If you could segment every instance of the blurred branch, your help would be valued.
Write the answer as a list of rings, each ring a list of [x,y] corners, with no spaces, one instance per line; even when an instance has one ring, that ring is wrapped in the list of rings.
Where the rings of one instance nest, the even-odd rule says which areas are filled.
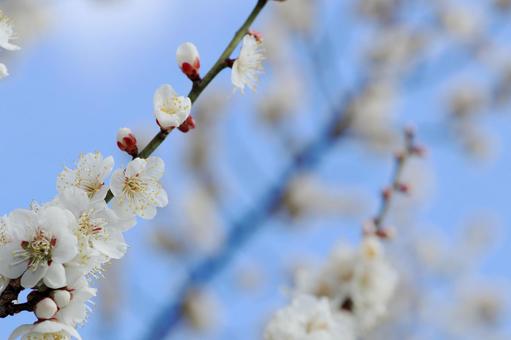
[[[275,184],[257,201],[253,208],[244,214],[237,222],[233,223],[232,228],[226,239],[224,246],[218,253],[201,261],[191,269],[188,277],[176,294],[176,298],[164,307],[151,326],[146,339],[158,339],[163,338],[177,326],[183,316],[183,308],[188,292],[198,286],[206,284],[221,272],[232,260],[237,250],[245,244],[255,232],[261,229],[266,221],[280,208],[290,182],[297,173],[312,168],[318,164],[322,156],[332,148],[341,137],[345,137],[349,130],[353,113],[351,109],[351,96],[346,96],[341,102],[338,109],[334,110],[330,118],[314,139],[293,157],[291,163],[283,170]],[[364,83],[361,89],[365,87]]]
[[[395,193],[409,193],[409,186],[401,181],[402,174],[406,164],[413,156],[420,156],[424,154],[424,149],[415,144],[415,132],[411,127],[404,130],[405,146],[404,150],[396,154],[395,159],[395,163],[391,180],[390,185],[382,191],[382,198],[380,207],[376,215],[372,221],[374,230],[364,230],[367,232],[373,232],[380,236],[387,236],[387,230],[384,229],[384,223],[389,211],[392,199]]]

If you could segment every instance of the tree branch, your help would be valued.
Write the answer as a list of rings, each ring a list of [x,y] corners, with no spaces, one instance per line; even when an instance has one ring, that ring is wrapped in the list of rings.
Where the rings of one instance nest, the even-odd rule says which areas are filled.
[[[250,27],[269,0],[258,0],[254,8],[245,21],[235,34],[223,52],[212,67],[201,80],[194,82],[188,96],[193,104],[204,90],[219,73],[229,65],[226,62],[245,35],[248,33]],[[147,158],[163,143],[172,130],[160,130],[149,143],[135,158]],[[110,190],[105,199],[107,203],[114,197]]]

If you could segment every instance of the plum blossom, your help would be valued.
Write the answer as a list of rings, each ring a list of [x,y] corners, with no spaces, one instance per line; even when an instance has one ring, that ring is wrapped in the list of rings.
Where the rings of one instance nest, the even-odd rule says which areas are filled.
[[[350,316],[345,313],[334,312],[327,298],[318,298],[308,295],[299,295],[295,297],[290,305],[276,312],[266,327],[264,335],[264,340],[350,340],[355,339],[353,327]]]
[[[9,76],[8,70],[5,64],[1,63],[0,64],[0,79],[4,78],[8,76]]]
[[[110,156],[104,159],[100,152],[90,153],[81,156],[77,163],[76,169],[65,168],[63,172],[58,176],[57,183],[57,188],[59,192],[63,192],[67,187],[76,187],[86,191],[90,198],[101,200],[103,200],[107,194],[108,188],[105,184],[106,179],[113,169],[114,163],[113,157]]]
[[[329,298],[333,305],[353,314],[357,327],[360,331],[366,331],[374,328],[387,312],[389,304],[394,294],[398,281],[398,276],[396,271],[389,263],[385,256],[381,242],[374,237],[366,237],[359,248],[355,249],[342,245],[335,249],[328,262],[319,271],[304,271],[298,274],[296,284],[298,293],[312,294]]]
[[[74,338],[81,340],[81,338],[77,331],[73,327],[57,321],[51,320],[47,320],[33,324],[27,324],[19,326],[13,331],[8,340],[15,340],[21,338],[23,340],[67,340]]]
[[[232,66],[231,80],[234,86],[243,92],[246,85],[252,90],[255,91],[256,86],[258,79],[258,74],[262,72],[263,68],[262,63],[265,58],[261,47],[262,43],[261,39],[257,35],[251,34],[247,34],[243,39],[239,57],[234,62]]]
[[[85,191],[75,187],[70,187],[63,191],[58,198],[58,204],[72,213],[77,222],[74,233],[78,241],[78,254],[71,262],[66,265],[69,276],[71,276],[72,268],[76,269],[78,274],[86,274],[100,270],[100,266],[111,259],[119,259],[125,254],[127,247],[122,232],[134,225],[134,218],[130,218],[124,219],[117,216],[114,211],[107,207],[106,202],[102,200],[98,201],[91,200]]]
[[[18,50],[21,48],[10,41],[15,39],[14,30],[10,19],[0,10],[0,47],[7,50],[12,51]]]
[[[155,157],[150,157],[146,159],[137,158],[129,163],[125,170],[121,169],[116,170],[112,175],[111,190],[114,194],[113,207],[115,211],[122,215],[130,214],[139,216],[145,219],[152,219],[156,214],[156,207],[163,207],[167,205],[168,201],[167,193],[162,187],[158,180],[163,176],[164,168],[164,163],[162,159]]]
[[[11,21],[0,9],[0,48],[10,51],[20,50],[20,47],[12,43],[11,40],[15,39],[13,25],[12,27]],[[0,62],[0,80],[10,75],[6,65]]]
[[[11,279],[21,277],[21,285],[26,288],[31,288],[35,286],[42,280],[47,287],[58,288],[65,286],[67,281],[63,264],[74,258],[77,253],[77,241],[72,232],[76,222],[73,216],[67,211],[58,207],[42,207],[37,211],[21,209],[16,210],[9,215],[7,223],[15,230],[9,243],[0,248],[0,274]]]
[[[163,129],[169,129],[179,127],[189,116],[191,109],[191,102],[190,98],[178,95],[170,85],[164,84],[158,88],[154,95],[154,115],[159,125]]]

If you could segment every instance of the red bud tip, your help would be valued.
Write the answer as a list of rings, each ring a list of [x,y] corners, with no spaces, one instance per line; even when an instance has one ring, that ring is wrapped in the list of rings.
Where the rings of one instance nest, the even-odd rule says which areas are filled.
[[[192,116],[191,115],[187,117],[187,118],[178,128],[181,132],[186,133],[195,128],[196,126],[195,122]]]
[[[402,193],[408,193],[410,192],[410,188],[408,184],[402,183],[396,183],[395,187],[395,191],[396,190]]]
[[[136,157],[138,154],[137,140],[136,138],[129,128],[120,128],[117,134],[117,145],[119,149],[127,153],[133,157]]]
[[[263,40],[263,38],[262,33],[255,31],[249,31],[249,33],[248,34],[252,36],[256,39],[257,42],[261,43]]]

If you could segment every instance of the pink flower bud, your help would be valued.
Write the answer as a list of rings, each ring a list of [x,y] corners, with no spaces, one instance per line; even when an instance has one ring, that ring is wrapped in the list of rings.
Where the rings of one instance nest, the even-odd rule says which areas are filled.
[[[65,290],[56,290],[51,293],[51,296],[54,301],[58,307],[58,308],[62,308],[66,306],[70,303],[71,298],[71,294],[69,291]]]
[[[38,319],[42,320],[46,320],[50,319],[57,313],[58,309],[57,304],[50,298],[44,298],[36,304],[34,312]]]
[[[249,33],[248,34],[254,37],[257,42],[259,43],[263,42],[263,38],[262,33],[255,31],[249,31]]]
[[[187,75],[189,79],[193,81],[200,80],[200,74],[199,76],[200,68],[200,58],[199,53],[195,45],[189,42],[187,42],[180,45],[177,50],[176,55],[177,64],[185,75]]]
[[[192,116],[190,114],[185,121],[178,127],[181,132],[185,133],[195,128],[196,127],[195,122]]]
[[[117,137],[117,144],[120,150],[124,151],[130,155],[134,157],[138,154],[138,151],[137,142],[136,138],[132,132],[129,128],[122,128],[118,130]]]

